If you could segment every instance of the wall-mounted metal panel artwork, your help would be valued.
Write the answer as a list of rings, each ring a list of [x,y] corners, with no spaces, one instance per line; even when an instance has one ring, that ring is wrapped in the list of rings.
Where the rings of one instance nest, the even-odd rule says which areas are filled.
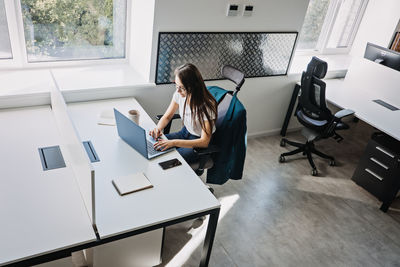
[[[220,71],[223,65],[227,64],[235,67],[244,72],[246,77],[258,77],[286,75],[292,55],[297,36],[297,32],[270,33],[266,32],[226,32],[220,33],[210,32],[206,33],[194,32],[160,32],[159,35],[155,84],[165,84],[174,82],[174,72],[175,68],[185,63],[191,63],[197,66],[205,80],[211,80],[222,79]]]

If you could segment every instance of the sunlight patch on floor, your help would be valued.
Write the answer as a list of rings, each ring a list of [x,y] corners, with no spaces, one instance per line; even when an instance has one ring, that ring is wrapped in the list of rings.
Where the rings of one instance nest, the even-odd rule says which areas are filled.
[[[202,226],[197,228],[191,228],[188,232],[192,237],[190,241],[176,254],[166,266],[167,267],[182,266],[190,257],[195,250],[200,246],[201,246],[204,240],[206,232],[208,221],[208,215],[207,219],[203,221]],[[233,195],[219,198],[221,204],[221,208],[219,217],[218,221],[222,220],[222,219],[228,212],[232,208],[239,198],[238,193]],[[218,230],[218,225],[217,228]]]

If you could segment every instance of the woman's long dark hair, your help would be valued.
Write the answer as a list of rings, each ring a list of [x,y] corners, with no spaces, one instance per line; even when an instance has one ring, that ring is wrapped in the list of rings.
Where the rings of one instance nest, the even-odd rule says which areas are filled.
[[[186,100],[184,106],[184,112],[185,112],[187,100],[190,99],[189,106],[192,113],[192,121],[199,122],[202,129],[205,130],[205,122],[204,117],[206,117],[210,124],[211,128],[209,133],[207,132],[211,136],[213,127],[217,118],[217,103],[215,99],[206,88],[204,81],[198,69],[193,64],[187,63],[175,69],[175,74],[181,81],[187,93]],[[215,114],[215,118],[211,119],[211,112]]]

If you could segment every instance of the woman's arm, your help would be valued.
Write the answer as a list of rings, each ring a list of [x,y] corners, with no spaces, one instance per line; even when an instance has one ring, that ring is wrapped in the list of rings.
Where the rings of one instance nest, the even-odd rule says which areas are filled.
[[[155,139],[156,139],[160,136],[161,136],[162,131],[171,120],[176,111],[179,107],[179,105],[173,100],[171,100],[171,102],[169,106],[164,114],[158,123],[155,129],[150,131],[149,134]]]
[[[155,144],[155,149],[158,149],[165,150],[172,147],[176,147],[193,148],[195,147],[204,148],[208,147],[208,145],[211,139],[212,134],[206,134],[211,132],[211,126],[209,122],[210,121],[205,121],[205,129],[202,129],[202,132],[200,138],[191,140],[178,139],[168,140],[160,140],[156,143]]]

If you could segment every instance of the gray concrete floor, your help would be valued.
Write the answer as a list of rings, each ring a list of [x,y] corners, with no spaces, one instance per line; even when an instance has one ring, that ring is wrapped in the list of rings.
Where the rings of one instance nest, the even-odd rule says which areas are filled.
[[[314,157],[319,173],[318,177],[310,176],[311,169],[305,157],[300,155],[287,158],[287,162],[282,164],[277,161],[280,153],[291,150],[291,146],[279,147],[280,136],[261,137],[248,140],[248,146],[243,179],[239,181],[230,181],[221,186],[213,186],[216,196],[222,204],[221,213],[209,266],[393,266],[400,266],[400,199],[396,200],[389,211],[385,214],[379,210],[380,202],[352,181],[351,177],[370,137],[374,129],[360,121],[356,123],[350,123],[351,129],[341,133],[346,139],[339,144],[333,139],[319,141],[316,146],[322,151],[335,157],[338,165],[332,168],[327,161]],[[201,250],[207,219],[186,222],[166,229],[162,266],[199,266]],[[288,140],[305,141],[298,131],[287,135]]]

